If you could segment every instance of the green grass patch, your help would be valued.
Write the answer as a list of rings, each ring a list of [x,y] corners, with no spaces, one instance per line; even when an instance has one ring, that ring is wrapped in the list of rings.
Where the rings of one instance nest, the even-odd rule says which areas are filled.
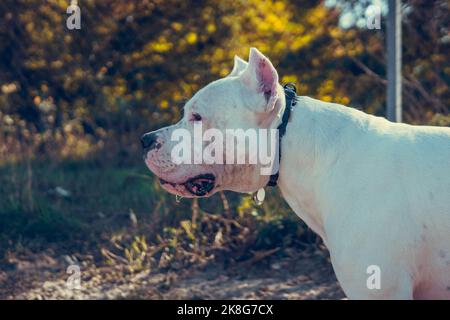
[[[83,239],[97,235],[106,230],[120,229],[123,225],[123,218],[128,216],[131,211],[136,215],[139,221],[150,219],[150,214],[154,216],[160,213],[167,198],[159,189],[147,169],[142,165],[123,167],[107,166],[91,161],[76,162],[68,161],[59,163],[40,161],[28,162],[4,165],[0,167],[0,237],[4,239],[44,239],[48,241],[60,241],[70,239]],[[161,208],[154,212],[155,205]]]
[[[184,266],[192,264],[201,264],[220,253],[231,252],[229,259],[251,258],[251,249],[260,250],[292,245],[305,228],[288,208],[276,190],[272,189],[263,205],[258,207],[249,196],[228,192],[194,202],[190,199],[184,199],[177,203],[175,197],[164,191],[143,163],[122,165],[106,164],[99,161],[36,161],[0,165],[0,256],[18,246],[34,250],[40,250],[49,246],[67,253],[86,249],[104,257],[104,261],[114,263],[128,262],[131,269],[136,270],[145,266],[162,267]]]

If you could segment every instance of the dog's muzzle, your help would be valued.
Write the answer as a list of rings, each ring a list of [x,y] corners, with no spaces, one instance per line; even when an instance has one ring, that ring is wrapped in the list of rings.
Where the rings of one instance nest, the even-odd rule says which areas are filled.
[[[216,179],[213,174],[208,173],[204,174],[198,175],[189,179],[185,182],[179,185],[183,185],[188,192],[195,196],[201,197],[205,196],[213,190],[215,186]],[[177,184],[169,182],[165,180],[160,178],[161,185],[167,184],[171,184],[175,188]]]
[[[155,149],[159,149],[161,147],[161,143],[158,142],[158,136],[157,134],[153,132],[150,132],[143,135],[142,136],[140,140],[141,141],[141,145],[143,149],[144,153],[146,153],[151,150]]]

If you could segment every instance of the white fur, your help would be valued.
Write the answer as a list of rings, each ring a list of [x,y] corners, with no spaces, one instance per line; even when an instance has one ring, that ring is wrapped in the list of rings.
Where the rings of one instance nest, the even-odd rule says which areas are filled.
[[[402,299],[419,298],[450,298],[450,128],[445,128],[397,124],[344,106],[323,102],[306,97],[301,97],[288,126],[286,135],[282,143],[283,156],[281,164],[279,185],[286,200],[296,213],[315,231],[322,237],[330,252],[333,266],[339,281],[349,298],[398,298]],[[371,264],[381,267],[381,289],[368,289],[366,285],[367,269]]]
[[[330,252],[333,266],[340,283],[348,297],[360,299],[392,299],[433,298],[450,299],[450,128],[415,126],[393,123],[344,106],[324,102],[301,96],[291,116],[282,144],[282,156],[278,183],[284,197],[295,212],[316,232],[322,237]],[[240,192],[256,191],[267,183],[269,177],[260,175],[259,166],[219,165],[196,165],[176,166],[170,162],[170,149],[173,145],[169,138],[173,129],[180,127],[191,129],[192,125],[186,117],[194,111],[201,114],[207,127],[224,128],[273,128],[279,125],[285,102],[281,86],[277,82],[278,76],[271,62],[257,50],[252,48],[248,65],[241,58],[235,58],[235,66],[229,76],[214,82],[202,89],[186,104],[185,112],[187,116],[177,124],[157,131],[162,148],[148,152],[146,162],[150,169],[165,180],[177,183],[174,187],[165,187],[171,193],[190,196],[180,183],[195,175],[210,172],[217,176],[217,185],[208,196],[220,190],[232,190]],[[381,268],[381,289],[367,289],[367,268],[373,264]]]

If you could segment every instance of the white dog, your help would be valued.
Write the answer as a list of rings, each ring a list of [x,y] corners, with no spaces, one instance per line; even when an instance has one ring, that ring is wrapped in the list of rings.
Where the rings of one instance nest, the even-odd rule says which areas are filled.
[[[307,97],[299,97],[290,117],[285,134],[281,141],[281,157],[278,184],[283,195],[291,207],[324,241],[330,252],[333,266],[339,282],[349,298],[364,299],[394,299],[431,298],[450,299],[450,128],[419,126],[394,123],[344,106],[323,102]],[[248,63],[236,56],[233,70],[229,76],[211,83],[195,94],[185,106],[184,118],[177,124],[142,136],[146,164],[161,180],[162,186],[171,193],[187,197],[208,196],[220,190],[230,190],[240,192],[255,192],[266,185],[270,177],[262,175],[258,164],[191,164],[175,165],[171,159],[171,150],[176,143],[170,139],[173,130],[179,128],[192,129],[195,122],[202,121],[203,127],[223,130],[230,128],[278,128],[286,108],[283,88],[279,85],[277,72],[270,61],[256,49],[251,48]],[[379,285],[369,286],[370,270],[379,271]]]

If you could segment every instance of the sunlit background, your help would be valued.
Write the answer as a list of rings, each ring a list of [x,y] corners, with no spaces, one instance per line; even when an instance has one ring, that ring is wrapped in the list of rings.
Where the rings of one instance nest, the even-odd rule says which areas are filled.
[[[281,255],[293,248],[298,251],[322,249],[320,242],[288,208],[275,191],[262,206],[255,206],[250,196],[221,193],[208,200],[194,201],[184,199],[179,203],[161,189],[143,164],[138,138],[143,133],[177,121],[180,117],[184,103],[202,86],[230,72],[235,54],[247,59],[249,47],[256,47],[270,58],[277,69],[282,82],[296,82],[299,94],[356,108],[384,117],[386,106],[386,20],[387,6],[385,1],[313,1],[301,0],[279,1],[239,0],[178,1],[172,0],[80,0],[81,30],[68,30],[66,26],[68,0],[1,0],[0,5],[0,297],[31,297],[24,288],[64,274],[67,261],[77,261],[97,275],[100,266],[115,269],[122,277],[142,271],[164,272],[222,262],[227,266],[242,261],[254,261],[259,264],[271,255]],[[449,1],[403,0],[403,53],[403,121],[415,124],[450,125],[449,106],[450,98]],[[17,273],[24,261],[43,259],[42,254],[56,261],[49,275],[44,275],[36,265],[20,278]],[[368,29],[367,24],[369,6],[377,6],[381,13],[381,29]]]

